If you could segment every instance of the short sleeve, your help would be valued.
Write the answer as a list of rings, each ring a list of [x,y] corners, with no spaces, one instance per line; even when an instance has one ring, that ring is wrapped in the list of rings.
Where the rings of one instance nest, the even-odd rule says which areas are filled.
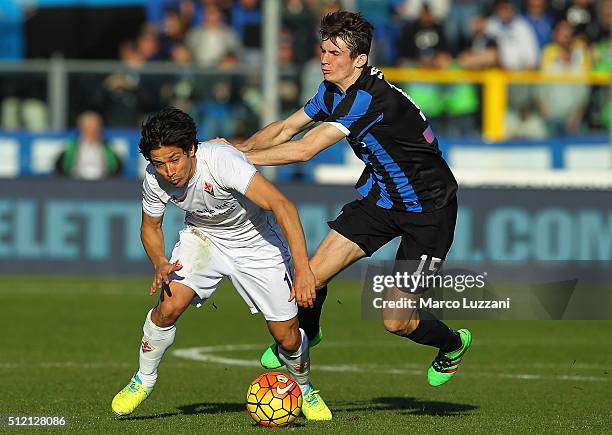
[[[382,111],[376,108],[371,94],[363,90],[358,90],[346,96],[336,107],[332,114],[325,121],[331,123],[343,132],[347,136],[351,135],[357,138],[361,139],[368,130],[383,119]]]
[[[214,151],[212,161],[208,164],[214,168],[213,176],[220,187],[226,190],[233,190],[245,195],[251,181],[257,170],[246,158],[241,152],[234,148],[228,147],[219,148]]]
[[[307,115],[308,116],[315,121],[322,121],[328,117],[329,115],[324,102],[324,97],[326,89],[324,81],[322,82],[316,94],[308,101],[304,107],[304,110]]]
[[[150,175],[146,173],[142,186],[142,208],[144,212],[148,215],[152,217],[161,217],[164,213],[165,208],[166,204],[155,191],[153,187],[151,186]]]

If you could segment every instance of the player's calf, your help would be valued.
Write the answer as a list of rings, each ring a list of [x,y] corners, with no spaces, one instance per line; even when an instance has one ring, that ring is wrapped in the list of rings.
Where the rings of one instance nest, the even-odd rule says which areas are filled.
[[[407,337],[417,328],[419,321],[415,319],[406,320],[384,319],[383,321],[385,329],[389,332],[402,337]]]
[[[278,351],[280,360],[285,364],[289,373],[298,384],[302,392],[303,398],[302,412],[308,420],[331,420],[332,416],[331,412],[316,389],[310,384],[310,365],[308,337],[304,331],[300,329],[301,341],[297,351],[291,352],[279,345]]]
[[[174,342],[176,331],[174,324],[168,327],[161,327],[155,324],[152,320],[152,314],[154,310],[149,310],[143,326],[143,336],[141,340],[139,355],[139,370],[132,378],[128,384],[113,398],[112,404],[112,408],[115,413],[119,415],[127,415],[132,413],[152,392],[157,379],[157,370],[165,352]]]

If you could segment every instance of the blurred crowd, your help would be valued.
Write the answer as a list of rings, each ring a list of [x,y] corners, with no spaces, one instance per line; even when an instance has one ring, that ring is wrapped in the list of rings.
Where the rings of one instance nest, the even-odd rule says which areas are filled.
[[[286,115],[307,101],[315,92],[321,79],[319,60],[318,27],[322,15],[341,8],[359,11],[376,27],[370,64],[448,70],[477,70],[497,67],[508,70],[534,70],[575,73],[612,70],[611,44],[612,0],[408,0],[288,0],[282,2],[282,19],[278,55],[283,77],[279,83],[282,115]],[[242,137],[257,129],[262,100],[259,83],[261,59],[262,0],[149,0],[146,7],[147,21],[136,38],[124,42],[119,49],[118,58],[124,66],[119,72],[104,76],[93,74],[70,81],[70,119],[73,125],[82,111],[91,109],[101,113],[107,126],[137,128],[143,116],[169,104],[185,109],[199,121],[201,137]],[[542,138],[552,135],[574,134],[608,129],[610,125],[610,95],[608,87],[574,84],[512,85],[506,124],[510,138]],[[446,85],[405,82],[402,86],[417,102],[442,134],[475,135],[480,131],[482,90],[476,85],[465,83]],[[172,62],[175,66],[173,74],[146,74],[147,64],[156,61]]]

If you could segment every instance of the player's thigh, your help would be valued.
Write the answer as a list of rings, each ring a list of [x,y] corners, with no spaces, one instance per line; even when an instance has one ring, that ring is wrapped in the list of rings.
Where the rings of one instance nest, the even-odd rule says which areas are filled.
[[[310,266],[316,278],[316,287],[319,288],[325,285],[336,275],[347,267],[367,255],[359,245],[332,229],[321,243],[310,261]]]
[[[324,286],[338,273],[362,257],[372,255],[381,247],[399,235],[388,211],[362,199],[354,201],[345,205],[340,214],[335,220],[328,222],[331,230],[320,245],[311,261],[311,267],[317,279],[317,288]]]
[[[179,260],[183,267],[179,270],[169,275],[172,296],[164,298],[170,302],[174,300],[172,285],[182,290],[183,286],[191,289],[191,298],[184,307],[185,308],[191,303],[198,306],[212,296],[223,276],[228,273],[229,267],[222,254],[199,229],[192,227],[187,227],[179,233],[179,239],[172,252],[171,262]],[[179,290],[186,300],[190,293]],[[176,305],[181,305],[186,301],[182,300],[176,300]]]
[[[251,313],[261,312],[266,320],[280,322],[289,320],[297,315],[297,304],[295,300],[289,301],[292,283],[292,272],[289,264],[290,258],[276,247],[270,244],[269,246],[259,246],[250,257],[248,253],[232,259],[234,270],[227,276],[250,309]]]
[[[454,200],[450,205],[437,211],[416,216],[409,216],[403,224],[404,232],[396,256],[396,269],[412,273],[419,273],[429,274],[437,272],[440,268],[453,242],[457,211],[457,204]]]

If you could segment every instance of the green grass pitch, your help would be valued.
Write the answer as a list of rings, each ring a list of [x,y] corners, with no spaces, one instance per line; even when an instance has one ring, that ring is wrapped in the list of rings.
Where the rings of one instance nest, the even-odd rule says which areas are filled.
[[[3,322],[0,352],[0,414],[4,423],[8,415],[65,416],[70,424],[63,430],[81,433],[243,433],[269,430],[255,426],[244,411],[245,392],[251,380],[264,371],[254,363],[270,339],[262,317],[252,315],[227,282],[202,309],[190,308],[178,322],[177,338],[161,365],[156,391],[131,416],[120,418],[111,413],[110,402],[115,393],[125,385],[137,367],[137,357],[145,312],[156,301],[148,296],[149,277],[125,278],[97,278],[4,276],[0,288]],[[469,327],[474,333],[474,343],[455,379],[436,390],[426,384],[426,370],[436,351],[386,333],[379,322],[361,320],[359,283],[339,280],[331,286],[323,319],[325,341],[312,351],[312,377],[334,414],[333,422],[306,422],[302,417],[286,430],[298,432],[345,433],[448,433],[585,432],[606,433],[612,426],[612,321],[490,321],[448,322],[452,327]],[[4,426],[0,432],[18,433]]]

